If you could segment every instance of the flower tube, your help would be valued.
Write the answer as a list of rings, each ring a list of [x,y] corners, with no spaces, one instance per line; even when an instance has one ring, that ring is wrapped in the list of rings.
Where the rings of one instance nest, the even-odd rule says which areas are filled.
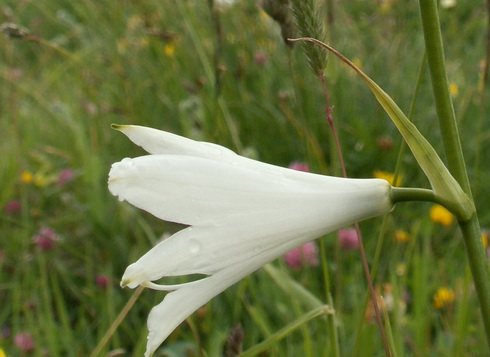
[[[120,286],[134,288],[141,285],[158,290],[170,291],[161,303],[151,310],[148,320],[149,332],[146,357],[150,356],[175,328],[191,314],[215,296],[241,279],[283,254],[323,235],[350,224],[386,213],[394,207],[390,197],[390,183],[380,179],[349,179],[325,176],[282,168],[246,158],[218,145],[195,141],[159,130],[137,126],[114,126],[151,155],[129,159],[113,164],[109,174],[109,189],[115,196],[164,220],[184,224],[189,226],[162,241],[126,269]],[[190,275],[205,276],[200,280],[174,285],[159,285],[154,282],[164,277]]]

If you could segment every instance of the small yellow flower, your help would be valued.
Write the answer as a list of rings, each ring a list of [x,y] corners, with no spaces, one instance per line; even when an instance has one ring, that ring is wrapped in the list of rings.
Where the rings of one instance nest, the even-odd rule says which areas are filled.
[[[164,46],[164,52],[167,57],[173,57],[175,52],[175,45],[173,43],[169,43]]]
[[[487,232],[482,232],[482,237],[481,235],[483,245],[484,247],[485,250],[488,246],[489,233]]]
[[[139,37],[138,43],[139,47],[143,48],[148,46],[150,42],[149,38],[147,37],[141,37],[140,39]]]
[[[391,0],[381,0],[380,5],[380,12],[383,14],[388,14],[390,11],[391,10],[393,1]]]
[[[362,70],[363,65],[361,59],[357,58],[354,58],[352,61],[353,64],[358,68]],[[356,76],[355,72],[353,71],[347,71],[348,75],[352,77]]]
[[[125,54],[127,50],[129,43],[127,39],[125,38],[121,38],[123,39],[118,40],[116,44],[117,52],[120,54]]]
[[[397,230],[395,233],[395,240],[398,242],[402,243],[407,242],[410,240],[410,236],[406,231],[402,230]]]
[[[0,357],[6,357],[6,355],[3,349],[1,347],[0,349]]]
[[[23,171],[25,172],[22,172],[20,179],[23,183],[30,184],[33,182],[33,176],[32,172],[28,171]]]
[[[433,304],[434,308],[439,309],[443,308],[449,305],[454,302],[455,298],[455,296],[454,292],[450,289],[444,287],[440,287],[434,295],[433,298]]]
[[[438,223],[443,225],[446,226],[450,226],[452,225],[454,221],[454,217],[447,209],[440,205],[433,205],[430,210],[430,218],[434,223]]]
[[[458,85],[453,82],[452,83],[451,82],[449,86],[450,94],[454,97],[456,97],[457,96],[459,92],[459,88]]]
[[[141,17],[137,15],[134,15],[128,19],[127,23],[127,27],[130,32],[132,32],[138,28],[142,27],[144,25],[144,21]]]
[[[47,186],[50,182],[50,181],[49,177],[41,173],[36,173],[33,177],[33,181],[34,185],[41,188]]]
[[[374,173],[374,177],[379,179],[383,179],[387,181],[393,186],[398,186],[401,184],[402,178],[399,174],[397,178],[395,183],[395,175],[392,173],[380,170],[375,170]]]
[[[395,270],[395,271],[398,276],[402,276],[406,274],[407,270],[407,265],[404,263],[400,263],[396,265]]]
[[[261,8],[263,7],[259,7],[259,17],[260,17],[262,21],[270,21],[271,19],[269,15]]]
[[[38,172],[34,174],[34,184],[38,187],[44,187],[50,185],[51,185],[57,182],[59,178],[59,174],[55,173]]]
[[[362,69],[362,63],[361,59],[360,59],[356,57],[357,58],[354,58],[352,62],[353,62],[354,65],[360,69]]]

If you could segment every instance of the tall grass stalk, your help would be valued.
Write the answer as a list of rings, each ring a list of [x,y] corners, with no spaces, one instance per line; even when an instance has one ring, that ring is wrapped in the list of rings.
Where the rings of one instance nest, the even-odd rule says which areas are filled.
[[[103,350],[114,334],[117,329],[123,321],[143,291],[144,287],[140,286],[134,292],[115,320],[113,322],[103,337],[98,344],[91,353],[89,357],[95,357],[100,356],[100,354]]]
[[[389,213],[383,216],[375,251],[371,267],[371,274],[376,277],[377,275],[379,264],[387,230],[388,218],[391,214]],[[422,81],[426,60],[425,54],[420,65],[415,87],[412,97],[409,110],[408,119],[412,120],[416,105]],[[397,182],[400,174],[402,163],[402,159],[407,147],[406,141],[402,140],[398,150],[397,160],[395,164],[393,182]],[[360,346],[360,332],[364,323],[364,319],[360,319],[359,321],[354,348],[355,354],[358,353]],[[367,310],[369,294],[366,294],[364,301],[363,316]],[[395,353],[397,351],[392,348]]]
[[[304,49],[311,69],[315,75],[319,78],[322,84],[325,98],[325,108],[326,118],[332,133],[333,141],[333,146],[337,155],[343,177],[348,177],[346,170],[340,143],[332,113],[333,109],[330,103],[330,98],[325,77],[325,70],[327,62],[327,56],[328,52],[324,51],[313,43],[303,42]],[[290,1],[292,11],[299,34],[304,37],[312,37],[324,42],[326,38],[324,27],[324,21],[320,20],[321,16],[319,11],[315,6],[315,2],[312,0],[301,1],[297,0]],[[387,341],[377,297],[372,280],[368,265],[361,232],[358,224],[356,223],[355,228],[359,243],[359,249],[364,270],[375,312],[376,319],[385,351],[387,357],[391,356],[390,349]],[[327,287],[328,304],[333,304],[329,287]],[[336,337],[335,345],[338,345],[338,338]],[[334,350],[339,353],[338,347]]]
[[[378,297],[374,287],[372,276],[367,259],[362,236],[360,228],[358,223],[355,223],[354,225],[359,244],[359,249],[362,263],[372,302],[374,308],[376,321],[378,325],[379,330],[386,356],[390,357],[391,353],[382,319],[381,312],[378,302]],[[337,132],[332,113],[333,109],[330,104],[330,98],[325,78],[323,74],[320,78],[322,83],[325,97],[325,110],[327,121],[330,127],[334,141],[343,177],[348,178],[339,138]]]
[[[325,240],[324,238],[320,240],[320,252],[322,265],[323,281],[325,294],[325,298],[329,306],[334,307],[335,305],[331,293],[330,275],[329,274],[326,253]],[[332,313],[328,318],[328,324],[330,332],[330,341],[333,351],[333,356],[341,356],[340,351],[339,339],[336,318],[337,320],[336,313]]]
[[[460,184],[467,195],[471,197],[471,189],[464,158],[454,108],[450,94],[446,70],[441,30],[436,0],[419,0],[424,35],[433,91],[445,153],[447,158],[449,170]],[[484,250],[481,238],[481,230],[476,212],[469,220],[459,222],[464,239],[468,258],[480,304],[486,334],[487,342],[490,348],[490,271],[487,257]]]

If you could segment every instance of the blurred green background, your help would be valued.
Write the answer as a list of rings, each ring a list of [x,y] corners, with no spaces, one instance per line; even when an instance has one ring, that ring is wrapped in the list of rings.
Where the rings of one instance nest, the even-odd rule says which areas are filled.
[[[3,210],[0,222],[0,346],[7,356],[89,356],[133,292],[117,286],[125,267],[146,252],[162,235],[179,229],[113,198],[107,190],[107,174],[111,164],[127,156],[138,156],[144,152],[109,127],[111,123],[148,125],[200,140],[218,143],[247,156],[285,167],[296,161],[308,164],[312,172],[341,176],[325,113],[325,103],[321,83],[310,71],[301,46],[284,44],[277,25],[254,0],[210,5],[210,1],[6,0],[0,6],[0,23],[4,23],[0,41],[0,205]],[[441,225],[429,217],[430,203],[401,204],[387,219],[375,285],[392,307],[387,308],[397,356],[482,356],[488,354],[461,237],[455,224]],[[354,0],[334,2],[333,22],[327,23],[329,43],[357,64],[391,96],[408,115],[425,51],[417,1]],[[489,227],[490,127],[488,120],[488,86],[484,79],[488,16],[484,1],[457,1],[453,7],[440,7],[448,73],[466,159],[482,227]],[[155,356],[226,356],[227,338],[239,323],[244,332],[244,349],[257,344],[308,310],[282,290],[265,271],[259,271],[216,298],[175,331]],[[374,177],[376,169],[393,173],[402,139],[367,88],[351,71],[330,55],[326,74],[333,113],[350,177]],[[358,250],[342,250],[335,233],[323,238],[337,317],[342,356],[384,356],[377,328],[365,311],[367,288]],[[149,310],[165,296],[162,292],[145,291],[100,355],[142,356],[146,340],[146,318]],[[321,318],[305,325],[266,351],[263,356],[330,356],[332,350],[329,327]],[[424,65],[413,120],[438,151],[442,151],[428,73]],[[281,259],[273,264],[325,301],[321,266],[291,271]],[[428,183],[408,150],[401,157],[402,186],[428,187]],[[372,262],[380,237],[382,218],[361,223],[368,260]],[[436,303],[441,287],[450,292],[441,307]],[[19,336],[31,337],[32,349],[20,344]],[[19,39],[9,35],[18,34],[12,23],[24,29]]]

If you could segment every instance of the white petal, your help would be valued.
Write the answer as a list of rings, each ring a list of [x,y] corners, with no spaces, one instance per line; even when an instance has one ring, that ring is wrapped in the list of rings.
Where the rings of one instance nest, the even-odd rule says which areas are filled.
[[[131,141],[151,154],[187,155],[191,156],[211,158],[215,157],[220,159],[224,156],[237,156],[234,152],[224,147],[210,143],[204,142],[198,142],[187,138],[163,131],[147,127],[132,125],[113,125],[113,127],[125,134]]]
[[[303,180],[303,174],[309,175],[309,182],[314,183],[316,178],[319,182],[323,182],[326,176],[302,172],[272,165],[240,156],[229,149],[216,144],[205,142],[200,142],[167,132],[152,128],[134,125],[113,125],[113,127],[125,134],[132,142],[141,147],[151,154],[187,156],[206,158],[217,161],[230,163],[234,165],[248,167],[263,171],[271,171],[284,176]],[[349,180],[349,179],[330,177],[335,180]]]
[[[372,205],[376,203],[375,190],[370,197],[340,195],[330,192],[330,197],[323,197],[330,204],[326,204],[320,195],[291,195],[289,204],[284,200],[266,202],[260,209],[248,211],[244,210],[240,216],[229,218],[223,212],[221,225],[197,225],[186,228],[158,244],[133,264],[128,267],[123,277],[123,285],[128,285],[132,288],[146,281],[154,281],[166,276],[175,276],[195,274],[210,275],[242,261],[252,261],[263,253],[268,255],[266,262],[270,261],[292,249],[332,231],[357,221],[387,212],[392,205],[379,206],[374,210]],[[290,246],[283,251],[279,247],[286,243]]]
[[[206,278],[190,283],[184,284],[177,290],[167,294],[162,302],[151,310],[148,319],[148,326],[149,332],[146,352],[144,357],[151,356],[158,347],[170,334],[175,328],[194,312],[214,297],[248,275],[259,269],[264,265],[272,260],[276,257],[289,251],[298,244],[291,241],[283,240],[282,244],[267,250],[262,250],[247,260],[240,259],[229,266]]]
[[[170,334],[174,329],[190,315],[214,297],[256,269],[252,270],[249,267],[238,264],[231,269],[222,271],[208,278],[195,282],[173,292],[167,294],[162,302],[151,310],[147,321],[149,332],[147,346],[145,357],[151,356],[158,347]]]
[[[220,225],[227,221],[238,217],[242,220],[257,215],[274,215],[278,217],[273,223],[280,223],[277,219],[290,220],[289,216],[298,217],[307,224],[309,219],[324,225],[320,217],[325,216],[335,219],[340,212],[346,211],[351,218],[364,219],[381,214],[392,207],[388,195],[390,186],[386,181],[375,179],[367,180],[338,178],[293,171],[268,165],[266,170],[254,165],[237,165],[230,163],[185,156],[163,155],[151,155],[132,159],[126,159],[113,165],[109,175],[109,190],[121,200],[126,200],[137,207],[143,209],[164,220],[191,225]]]
[[[264,224],[256,224],[252,222],[244,225],[237,221],[220,227],[189,227],[173,235],[153,248],[136,262],[127,267],[122,279],[122,285],[133,288],[147,281],[154,281],[166,276],[176,276],[197,274],[206,275],[215,274],[222,270],[240,263],[244,261],[250,264],[258,260],[268,262],[301,244],[319,236],[322,232],[310,231],[302,234],[296,231],[288,231],[284,230],[272,231],[266,228]],[[289,247],[282,248],[283,244]]]

